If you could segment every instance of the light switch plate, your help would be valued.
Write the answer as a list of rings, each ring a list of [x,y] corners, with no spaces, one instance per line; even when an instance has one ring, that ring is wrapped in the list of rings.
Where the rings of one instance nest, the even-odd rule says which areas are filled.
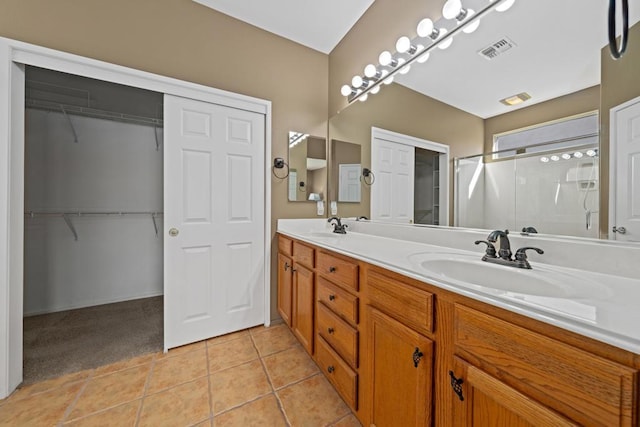
[[[337,202],[335,201],[331,201],[330,203],[331,215],[333,216],[337,215],[338,211],[337,206]]]
[[[320,200],[322,201],[317,201],[317,206],[316,204],[317,210],[317,215],[319,216],[323,216],[324,214],[325,209],[324,206],[324,201]]]

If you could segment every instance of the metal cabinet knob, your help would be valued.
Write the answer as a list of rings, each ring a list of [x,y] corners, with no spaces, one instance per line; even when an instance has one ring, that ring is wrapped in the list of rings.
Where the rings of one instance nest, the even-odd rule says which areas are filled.
[[[334,301],[336,298],[336,296],[332,294],[329,295],[329,300],[332,301]]]
[[[180,231],[176,228],[171,228],[168,233],[171,237],[175,237],[178,236],[179,232]]]
[[[622,226],[620,227],[618,227],[614,226],[612,231],[615,233],[624,234],[626,234],[626,228]]]
[[[328,366],[327,370],[329,373],[333,373],[335,370],[334,366]]]
[[[329,267],[329,272],[332,273],[336,271],[336,267],[332,266]]]
[[[331,334],[333,334],[335,330],[334,328],[330,327],[328,329],[328,333]]]

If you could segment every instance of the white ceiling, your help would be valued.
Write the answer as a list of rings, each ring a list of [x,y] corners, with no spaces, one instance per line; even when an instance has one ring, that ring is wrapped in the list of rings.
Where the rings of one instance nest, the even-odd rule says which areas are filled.
[[[326,54],[330,53],[333,49],[375,0],[224,0],[192,0],[196,2],[238,19]]]
[[[435,49],[425,64],[414,64],[408,74],[396,77],[396,81],[405,86],[480,117],[487,118],[596,85],[600,83],[600,49],[607,44],[606,29],[608,1],[602,0],[585,4],[584,0],[517,0],[512,8],[503,13],[494,12],[483,18],[478,30],[472,34],[459,33],[448,50]],[[375,0],[193,0],[202,4],[256,26],[328,54]],[[504,36],[515,42],[516,47],[490,61],[476,53]],[[526,91],[533,97],[518,107],[505,107],[498,100]],[[487,4],[487,0],[462,0],[465,7],[480,10]],[[634,2],[630,2],[630,23],[636,23],[640,18],[640,7]],[[407,34],[415,34],[415,28],[407,28]],[[630,46],[629,49],[640,49],[640,46]],[[423,18],[416,16],[416,23]],[[396,40],[390,40],[392,46]]]

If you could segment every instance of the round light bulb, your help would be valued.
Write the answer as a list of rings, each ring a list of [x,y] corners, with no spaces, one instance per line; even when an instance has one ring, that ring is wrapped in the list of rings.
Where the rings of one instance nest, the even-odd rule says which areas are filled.
[[[561,157],[565,160],[568,160],[572,158],[571,154],[565,153],[563,153]]]
[[[417,61],[419,63],[424,63],[429,59],[430,55],[429,51],[418,58]]]
[[[508,10],[508,9],[512,7],[515,2],[515,0],[506,0],[498,6],[497,6],[495,10],[499,12],[503,12]],[[495,1],[496,0],[491,0],[491,2]]]
[[[396,50],[400,53],[404,53],[410,50],[411,44],[409,37],[405,36],[401,36],[397,41],[396,46]]]
[[[426,19],[421,20],[418,25],[417,28],[417,33],[419,37],[427,37],[431,35],[434,29],[434,25],[432,20],[428,18],[424,18]]]
[[[385,77],[390,73],[386,70],[383,70],[382,73],[382,77],[380,78],[384,79],[383,82],[386,85],[388,85],[392,83],[394,79],[394,77],[393,76],[389,77]]]
[[[404,58],[399,58],[398,61],[399,72],[400,74],[404,74],[408,73],[410,69],[410,65],[407,65],[403,67],[403,63],[404,65],[406,61]]]
[[[388,51],[384,51],[380,54],[379,58],[379,62],[382,66],[386,66],[390,65],[393,59],[392,54]]]
[[[542,157],[541,156],[540,161],[544,163],[548,163],[549,162],[549,158],[547,157]]]
[[[586,152],[587,156],[591,157],[595,157],[597,153],[595,150],[594,150],[591,149]]]
[[[369,93],[372,94],[377,94],[380,90],[380,86],[378,85],[371,89]]]
[[[457,17],[461,12],[462,6],[461,0],[448,0],[443,7],[442,14],[445,19],[453,19]]]
[[[352,78],[352,86],[356,88],[363,86],[364,82],[361,76],[357,75]]]
[[[581,159],[582,157],[582,153],[579,151],[575,151],[577,152],[573,153],[573,157],[575,157],[577,159]],[[587,150],[587,155],[588,157],[589,153]]]
[[[375,65],[371,64],[369,64],[365,67],[364,72],[365,76],[369,78],[372,78],[376,76],[378,72],[378,71]]]
[[[468,34],[472,33],[477,30],[480,24],[480,20],[476,20],[476,21],[466,26],[462,31]],[[471,9],[467,9],[467,15],[464,22],[469,19],[474,15],[475,15],[475,11]]]
[[[445,41],[440,43],[437,47],[442,50],[446,49],[452,45],[453,40],[454,39],[450,38],[449,39]],[[444,28],[440,28],[440,35],[439,39],[443,38],[449,32]]]
[[[560,159],[560,157],[556,155],[552,155],[554,156],[551,156],[551,160],[554,161],[559,161]]]
[[[341,94],[346,97],[347,96],[351,95],[353,92],[352,87],[346,84],[342,86],[341,90]]]
[[[366,94],[362,95],[359,99],[359,101],[364,102],[368,99],[368,94]]]

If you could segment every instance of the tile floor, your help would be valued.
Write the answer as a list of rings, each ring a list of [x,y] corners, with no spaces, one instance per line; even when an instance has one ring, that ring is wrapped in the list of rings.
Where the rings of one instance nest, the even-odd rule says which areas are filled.
[[[279,426],[360,426],[357,420],[284,324],[268,328],[258,327],[178,348],[168,352],[151,354],[33,384],[20,389],[7,399],[0,401],[0,426]]]

